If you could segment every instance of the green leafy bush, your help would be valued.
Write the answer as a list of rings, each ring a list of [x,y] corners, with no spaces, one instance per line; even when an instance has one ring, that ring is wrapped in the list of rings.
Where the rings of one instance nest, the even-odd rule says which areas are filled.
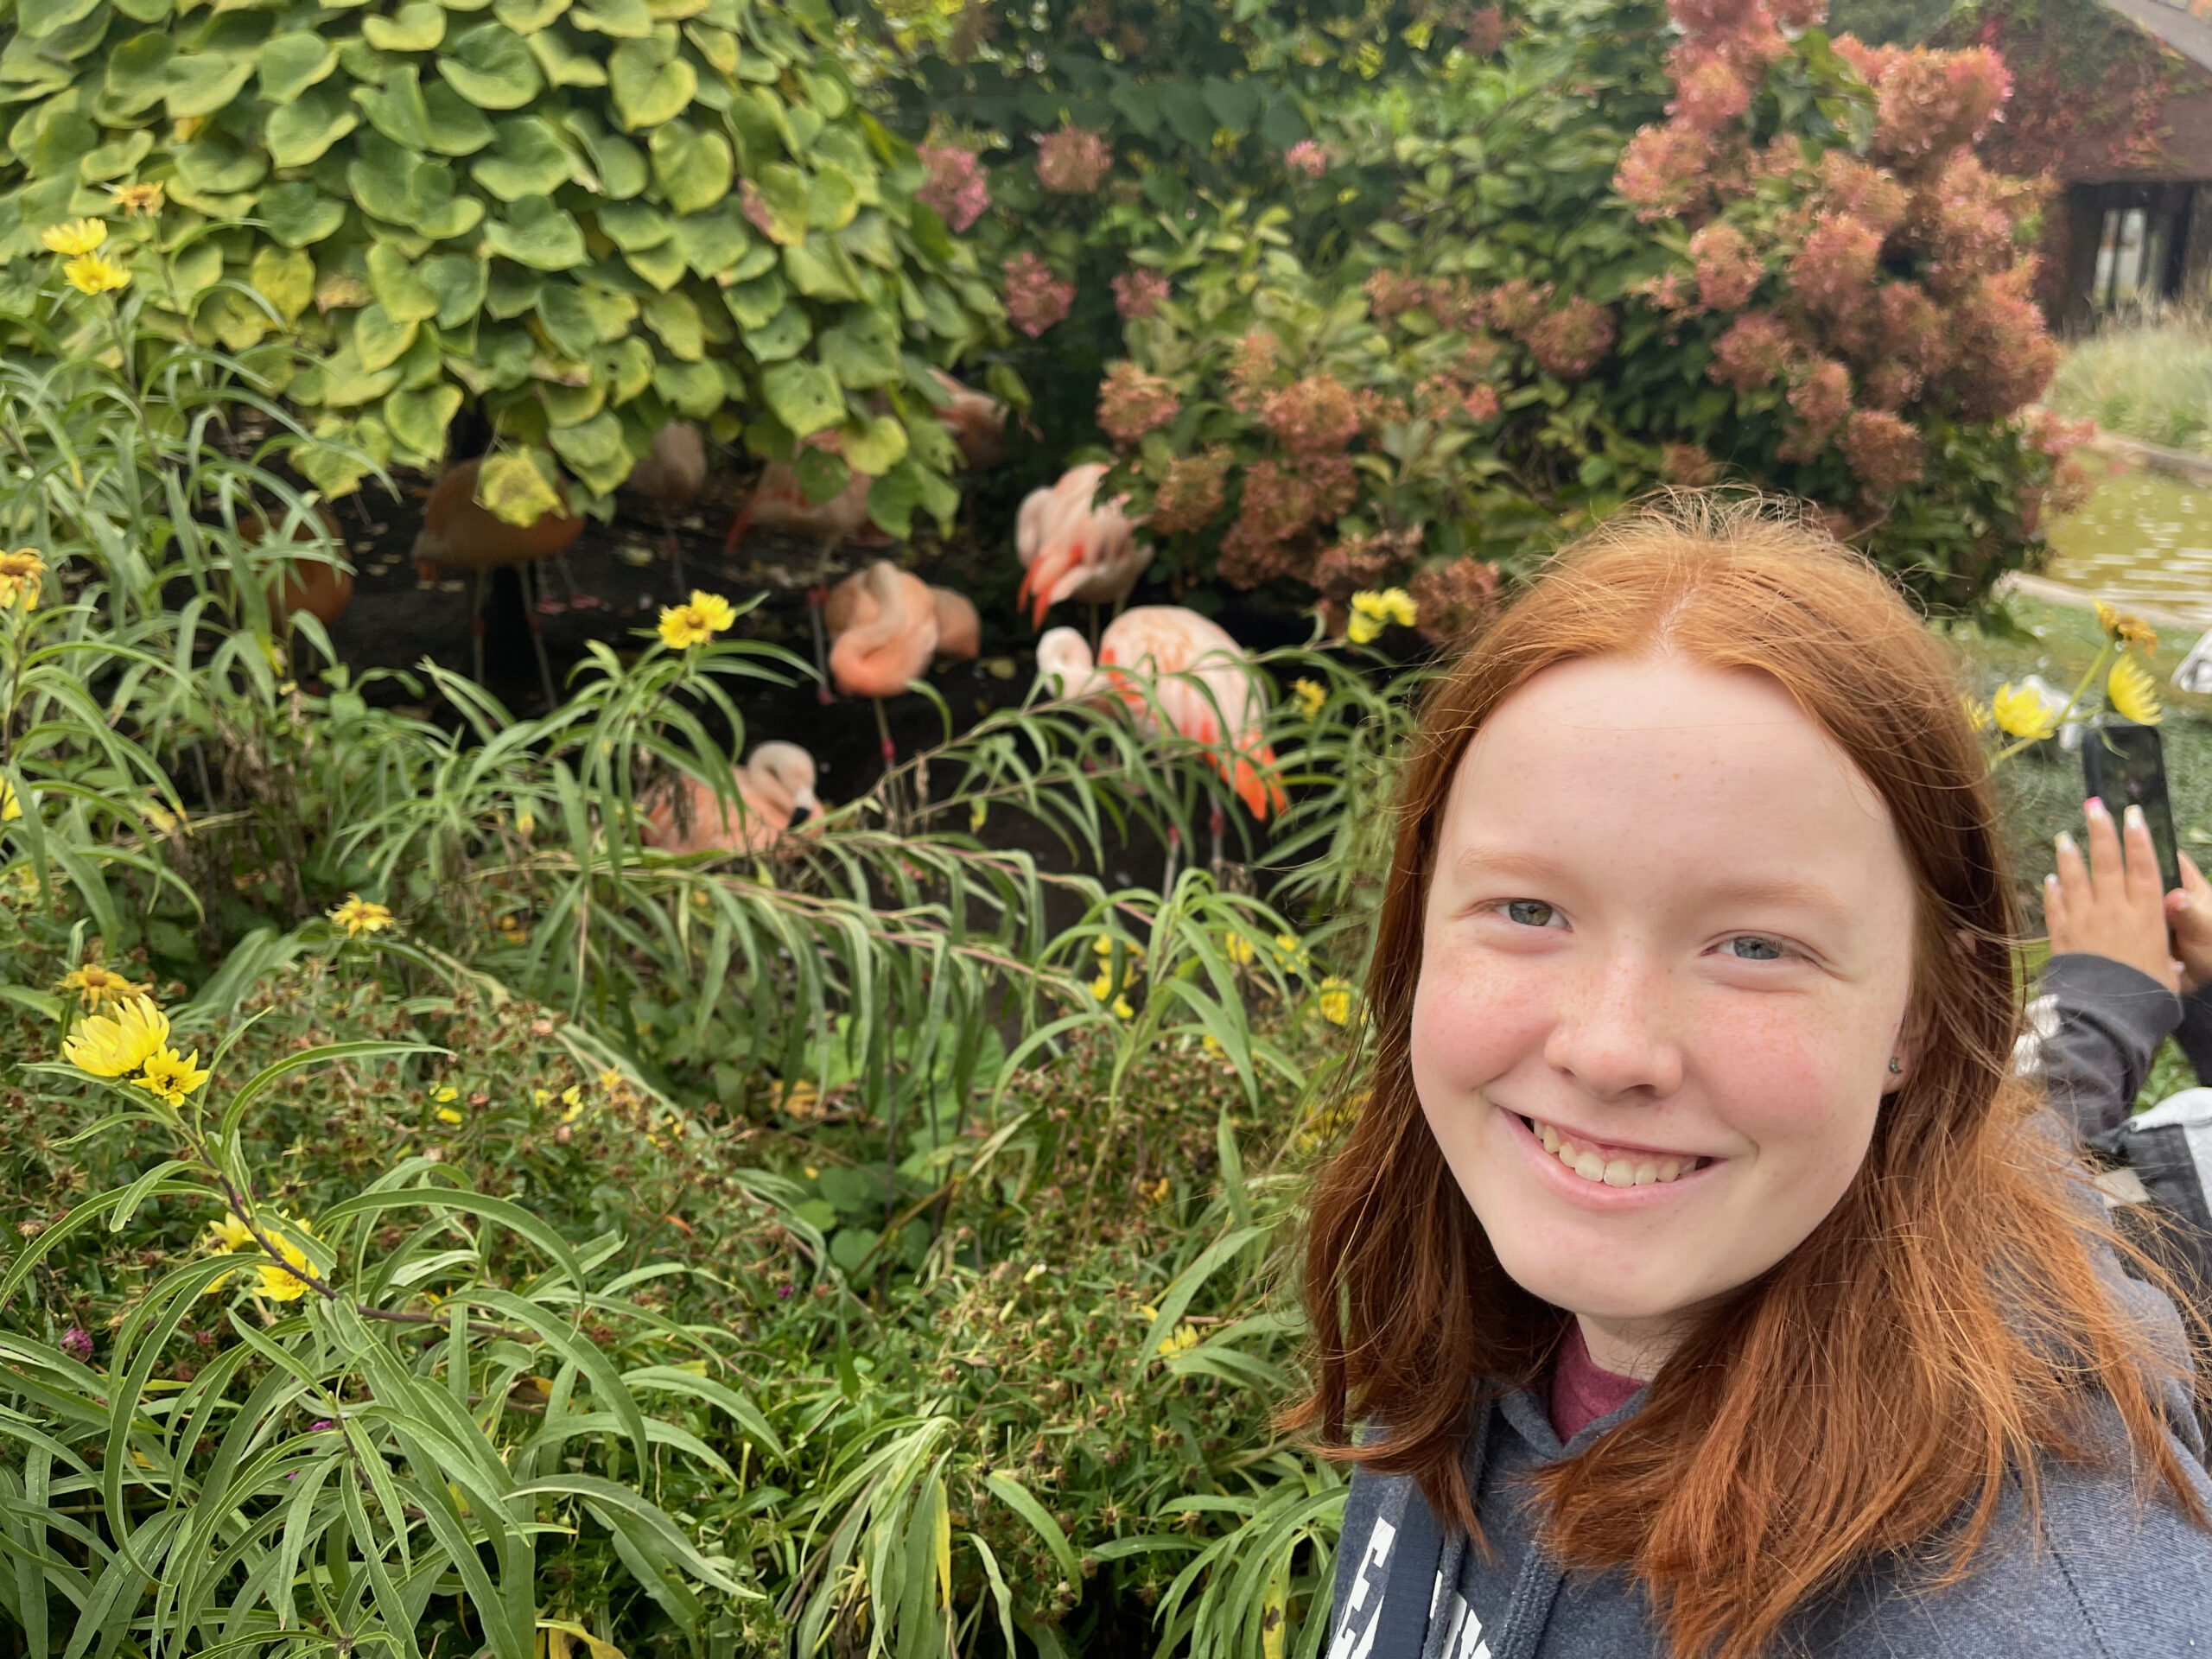
[[[823,10],[730,0],[509,0],[446,7],[423,0],[385,9],[174,10],[165,1],[32,0],[0,23],[12,114],[0,161],[0,260],[17,296],[42,275],[41,233],[57,222],[139,203],[111,244],[142,283],[163,264],[156,308],[176,339],[242,351],[281,338],[307,354],[272,364],[270,376],[334,445],[302,457],[327,493],[354,487],[369,461],[435,462],[463,401],[480,399],[506,444],[486,496],[519,520],[550,505],[557,462],[592,499],[610,493],[667,418],[711,419],[762,453],[789,459],[797,438],[836,432],[845,459],[823,454],[810,485],[841,488],[846,461],[877,478],[876,514],[902,531],[916,506],[950,512],[950,442],[933,419],[926,361],[944,362],[991,337],[998,304],[969,255],[912,196],[925,173],[911,148],[860,109]]]

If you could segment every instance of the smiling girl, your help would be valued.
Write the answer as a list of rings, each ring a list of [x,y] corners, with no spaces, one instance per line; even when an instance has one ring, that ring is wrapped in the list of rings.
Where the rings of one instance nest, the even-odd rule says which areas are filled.
[[[1876,569],[1816,531],[1694,500],[1676,515],[1637,517],[1570,551],[1494,623],[1434,692],[1410,768],[1370,989],[1377,1051],[1364,1110],[1314,1192],[1307,1263],[1318,1386],[1298,1415],[1356,1470],[1339,1550],[1330,1659],[1580,1659],[1626,1655],[2144,1656],[2212,1652],[2212,1491],[2194,1456],[2188,1358],[2170,1302],[2123,1274],[2064,1137],[2007,1067],[2020,1016],[2010,944],[2020,930],[1981,754],[1942,651]]]

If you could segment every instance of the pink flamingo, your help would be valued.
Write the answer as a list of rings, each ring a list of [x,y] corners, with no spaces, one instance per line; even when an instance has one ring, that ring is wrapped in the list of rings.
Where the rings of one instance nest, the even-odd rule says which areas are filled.
[[[738,807],[734,818],[729,802],[701,780],[681,775],[657,795],[647,809],[642,836],[646,844],[675,854],[709,851],[759,852],[773,843],[802,815],[818,815],[823,809],[815,791],[817,765],[805,749],[786,741],[768,741],[757,746],[745,765],[732,768]]]
[[[874,479],[855,470],[841,493],[820,503],[809,502],[792,465],[772,461],[730,527],[725,540],[725,556],[734,556],[747,530],[755,524],[785,533],[815,536],[819,544],[816,580],[806,591],[818,681],[818,696],[825,705],[832,700],[825,658],[823,613],[829,560],[834,550],[859,536],[870,524],[868,497]],[[804,446],[836,453],[839,448],[837,433],[830,431],[804,440]]]
[[[836,636],[829,654],[829,671],[839,691],[874,700],[886,767],[894,765],[896,756],[883,700],[900,693],[928,668],[939,640],[936,609],[929,587],[887,560],[878,560],[856,577],[840,584],[839,616],[847,624]]]
[[[1091,607],[1091,643],[1098,644],[1098,607],[1122,605],[1154,556],[1151,546],[1135,542],[1135,524],[1122,512],[1126,495],[1100,505],[1093,503],[1099,485],[1109,469],[1105,463],[1090,463],[1071,469],[1051,488],[1036,491],[1025,499],[1017,518],[1017,552],[1026,568],[1017,601],[1033,605],[1034,624],[1039,627],[1052,605],[1072,599]]]
[[[1007,412],[1005,404],[970,387],[941,369],[931,369],[931,376],[949,400],[936,410],[939,422],[953,437],[967,468],[981,468],[997,464],[1005,455],[1004,426]]]
[[[1083,697],[1100,689],[1116,694],[1130,711],[1141,732],[1158,737],[1165,726],[1184,737],[1211,747],[1205,758],[1258,820],[1284,810],[1287,801],[1274,772],[1277,760],[1263,735],[1264,698],[1249,655],[1219,625],[1183,607],[1141,606],[1124,612],[1106,628],[1096,658],[1073,628],[1054,627],[1039,639],[1039,677],[1055,682],[1064,697]],[[1210,813],[1214,862],[1218,867],[1224,816],[1217,802]],[[1170,827],[1168,887],[1179,833]]]
[[[933,586],[930,588],[938,630],[937,654],[943,658],[973,660],[981,654],[980,616],[974,604],[963,595],[946,588]]]

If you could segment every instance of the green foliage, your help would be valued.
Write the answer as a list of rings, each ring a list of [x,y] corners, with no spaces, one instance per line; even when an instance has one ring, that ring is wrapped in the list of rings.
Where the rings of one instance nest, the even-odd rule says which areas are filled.
[[[115,190],[159,184],[169,206],[115,226],[141,287],[162,267],[155,315],[174,340],[242,352],[271,339],[296,345],[270,378],[333,445],[302,458],[326,494],[355,488],[372,462],[434,463],[460,405],[479,400],[506,445],[550,475],[558,461],[588,503],[611,493],[666,419],[709,420],[760,454],[788,458],[795,440],[825,431],[875,432],[910,498],[944,499],[952,454],[933,418],[926,370],[988,340],[999,312],[971,257],[912,196],[923,175],[912,149],[861,109],[823,11],[724,0],[502,0],[487,10],[410,1],[388,11],[285,7],[207,10],[66,1],[17,6],[1,28],[15,111],[0,161],[0,252],[9,289],[25,294],[43,272],[41,233],[58,220],[118,212]]]
[[[2171,448],[2203,452],[2212,442],[2212,329],[2196,313],[2176,312],[2157,316],[2116,318],[2094,335],[2071,344],[2050,390],[2052,408],[2070,417],[2091,419],[2106,430]]]

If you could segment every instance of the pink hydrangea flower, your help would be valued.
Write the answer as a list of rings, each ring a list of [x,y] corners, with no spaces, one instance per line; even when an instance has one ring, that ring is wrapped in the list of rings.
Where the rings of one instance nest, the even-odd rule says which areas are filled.
[[[1707,372],[1717,383],[1740,391],[1749,391],[1778,379],[1788,362],[1790,345],[1788,332],[1780,319],[1767,312],[1751,312],[1738,317],[1715,343],[1713,359]]]
[[[1027,251],[1004,262],[1004,302],[1010,320],[1033,340],[1068,316],[1077,291],[1074,283],[1056,278],[1049,267],[1033,251]]]
[[[1661,122],[1638,130],[1625,144],[1612,181],[1617,192],[1637,208],[1639,219],[1649,220],[1676,213],[1704,198],[1709,188],[1709,171],[1713,157],[1710,136],[1692,127]]]
[[[1319,179],[1327,171],[1331,159],[1328,151],[1314,139],[1308,138],[1299,141],[1287,150],[1284,158],[1286,165],[1293,171],[1301,173],[1312,179]]]
[[[1113,167],[1113,153],[1104,137],[1095,130],[1070,124],[1037,138],[1037,176],[1046,189],[1060,194],[1088,194],[1096,190]]]
[[[1550,312],[1529,330],[1526,339],[1532,354],[1545,371],[1562,379],[1574,379],[1588,373],[1605,354],[1616,338],[1617,326],[1611,309],[1578,295]]]
[[[1125,322],[1155,315],[1160,304],[1168,298],[1171,287],[1168,278],[1162,273],[1135,267],[1116,275],[1110,282],[1117,312]]]
[[[916,194],[916,199],[936,211],[956,233],[966,232],[991,204],[987,174],[975,151],[957,146],[925,144],[917,152],[929,170],[928,181]]]
[[[1925,469],[1925,443],[1918,429],[1897,415],[1886,411],[1862,410],[1854,412],[1845,424],[1840,442],[1847,462],[1871,494],[1887,495],[1918,481]]]
[[[1764,273],[1763,260],[1741,232],[1733,226],[1717,221],[1702,227],[1692,238],[1688,247],[1697,279],[1700,304],[1712,310],[1734,312],[1747,303]]]
[[[1147,432],[1168,425],[1180,410],[1179,398],[1168,379],[1148,372],[1129,361],[1114,363],[1101,388],[1097,417],[1100,427],[1120,445],[1134,446]]]

